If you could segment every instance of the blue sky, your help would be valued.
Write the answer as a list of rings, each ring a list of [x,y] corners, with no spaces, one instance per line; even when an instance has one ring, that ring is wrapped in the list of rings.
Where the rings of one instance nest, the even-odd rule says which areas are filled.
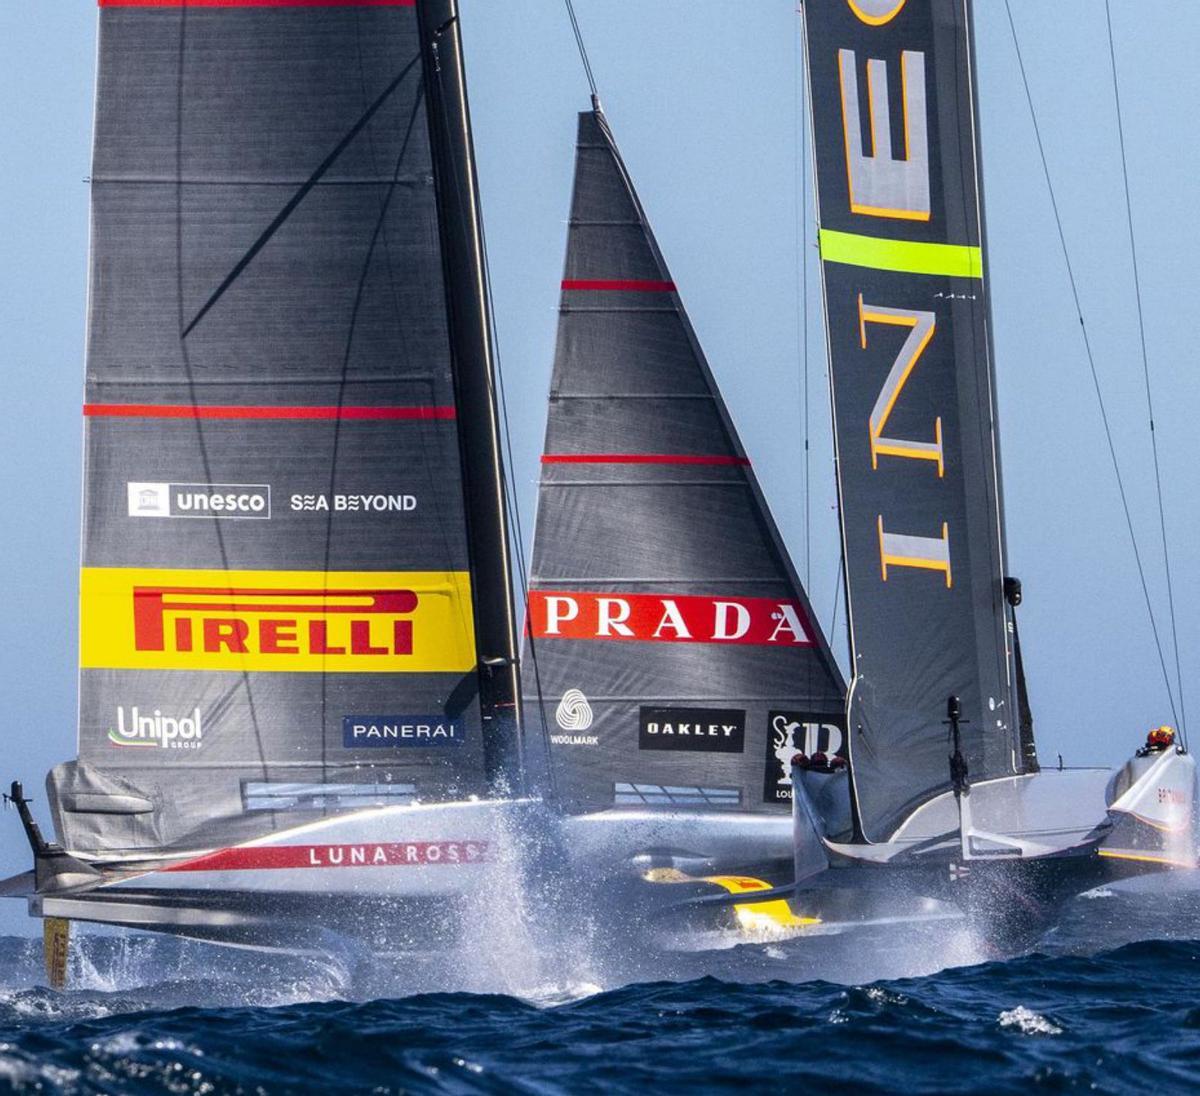
[[[821,619],[828,629],[835,599],[837,550],[823,342],[814,253],[808,247],[808,337],[801,330],[801,231],[797,144],[800,105],[795,0],[576,0],[607,113],[702,342]],[[976,0],[983,149],[1011,571],[1024,579],[1026,598],[1019,617],[1043,759],[1062,753],[1068,763],[1118,763],[1150,727],[1171,717],[1100,420],[1002,0]],[[22,778],[38,797],[45,770],[74,753],[79,484],[89,170],[96,17],[95,0],[57,0],[0,7],[0,345],[3,355],[0,505],[6,517],[0,551],[6,594],[0,620],[0,680],[4,701],[0,779]],[[462,0],[472,107],[515,459],[513,471],[529,536],[553,347],[577,110],[587,108],[586,86],[559,0]],[[1193,333],[1200,231],[1194,200],[1200,171],[1200,83],[1193,54],[1200,37],[1200,5],[1168,0],[1112,0],[1147,334],[1185,680],[1200,736],[1200,681],[1190,675],[1200,655],[1200,493],[1194,453],[1194,409],[1200,402]],[[1103,3],[1099,0],[1011,0],[1156,611],[1171,654]],[[0,819],[0,874],[21,870],[29,859],[14,815]],[[805,345],[808,359],[811,484],[808,544],[803,470]],[[0,910],[0,929],[21,926],[19,906]],[[833,642],[844,647],[842,619]]]

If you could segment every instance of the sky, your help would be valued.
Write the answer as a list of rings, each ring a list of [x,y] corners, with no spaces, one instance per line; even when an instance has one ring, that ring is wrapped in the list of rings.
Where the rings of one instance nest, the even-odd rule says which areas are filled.
[[[795,0],[575,0],[605,109],[702,344],[823,626],[844,651],[845,615],[834,621],[838,552],[825,355],[810,201],[801,187],[800,119],[803,106]],[[1173,722],[1002,0],[976,0],[980,111],[1010,571],[1025,583],[1019,623],[1043,763],[1119,764],[1155,724]],[[45,825],[41,783],[49,766],[75,755],[77,587],[88,197],[96,21],[95,0],[0,4],[0,513],[0,574],[7,576],[0,621],[0,783],[22,778]],[[461,0],[469,85],[503,371],[524,535],[531,536],[571,183],[575,114],[588,106],[586,85],[561,0]],[[1184,682],[1200,743],[1200,487],[1193,434],[1200,380],[1191,327],[1200,288],[1196,179],[1200,177],[1200,79],[1193,56],[1200,39],[1200,5],[1172,0],[1110,0]],[[1103,0],[1010,0],[1167,664],[1174,666]],[[15,815],[0,816],[0,878],[28,868],[29,855]],[[0,909],[0,932],[25,929],[18,902]],[[804,449],[811,442],[807,493]]]

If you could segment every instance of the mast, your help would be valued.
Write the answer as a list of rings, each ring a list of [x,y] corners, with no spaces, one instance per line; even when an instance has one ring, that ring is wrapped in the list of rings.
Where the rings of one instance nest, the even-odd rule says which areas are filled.
[[[987,372],[989,417],[992,425],[993,460],[997,525],[997,544],[1003,577],[1002,591],[1011,632],[1011,665],[1017,705],[1017,743],[1016,766],[1021,772],[1034,773],[1040,770],[1032,711],[1022,655],[1016,609],[1023,601],[1021,581],[1008,575],[1009,554],[1005,523],[1002,448],[996,404],[997,382],[994,328],[988,295],[989,306],[984,315],[988,366]],[[985,289],[990,285],[990,253],[986,215],[985,183],[981,167],[983,155],[975,59],[978,53],[976,26],[972,4],[968,2],[966,9],[973,134],[975,149],[975,183],[982,250],[983,278]]]
[[[487,770],[492,779],[504,783],[521,779],[520,694],[517,634],[513,605],[510,548],[481,217],[463,59],[457,0],[418,0],[431,143],[438,202],[462,461],[469,548],[473,576],[476,643],[479,654],[479,691]]]

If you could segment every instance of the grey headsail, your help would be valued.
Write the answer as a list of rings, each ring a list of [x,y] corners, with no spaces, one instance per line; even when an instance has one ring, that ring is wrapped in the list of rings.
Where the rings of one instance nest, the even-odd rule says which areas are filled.
[[[804,6],[817,171],[820,229],[854,673],[848,707],[852,780],[861,833],[868,840],[886,840],[912,809],[949,785],[947,703],[949,695],[961,698],[969,775],[973,781],[1017,772],[1036,761],[1022,755],[1004,578],[1004,550],[973,81],[970,5],[964,0],[808,0]]]
[[[358,2],[101,0],[86,398],[79,757],[50,776],[57,831],[68,849],[110,853],[201,847],[364,806],[485,794],[512,771],[516,697],[513,629],[471,152],[454,0],[362,0]]]
[[[533,686],[539,684],[557,793],[571,811],[627,805],[784,810],[790,797],[790,759],[795,752],[839,751],[844,693],[841,678],[776,531],[603,115],[598,110],[580,115],[576,170],[534,546],[523,677],[530,720],[538,718]]]

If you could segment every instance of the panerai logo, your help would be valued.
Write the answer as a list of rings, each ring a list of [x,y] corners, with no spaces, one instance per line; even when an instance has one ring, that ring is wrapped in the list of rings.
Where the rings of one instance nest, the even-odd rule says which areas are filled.
[[[343,744],[345,748],[398,747],[436,748],[459,746],[463,743],[465,730],[460,721],[439,715],[351,715],[343,717]]]
[[[270,486],[266,485],[226,484],[194,484],[129,482],[127,486],[129,517],[138,517],[270,519],[271,514]]]
[[[107,738],[112,745],[123,747],[130,747],[195,750],[202,747],[203,730],[200,709],[195,707],[191,715],[179,718],[164,715],[158,708],[148,713],[134,705],[127,712],[123,705],[117,708],[117,727],[109,729]]]

